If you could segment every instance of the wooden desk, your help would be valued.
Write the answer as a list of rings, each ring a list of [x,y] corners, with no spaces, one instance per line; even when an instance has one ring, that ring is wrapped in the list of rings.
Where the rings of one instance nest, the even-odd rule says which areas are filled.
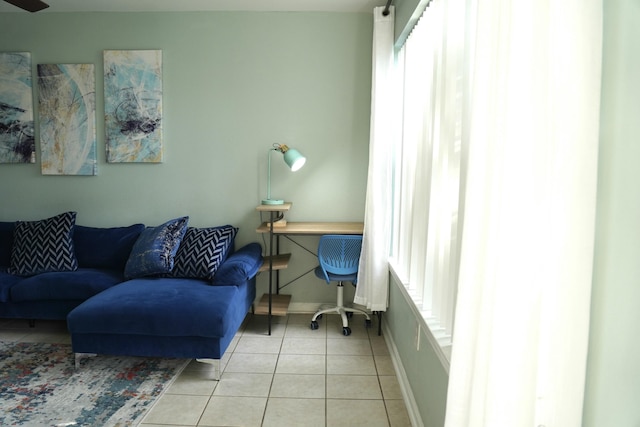
[[[331,234],[349,234],[354,235],[363,234],[364,223],[360,222],[289,222],[284,226],[271,225],[277,220],[275,214],[279,212],[286,212],[292,207],[288,202],[283,205],[259,205],[256,210],[270,213],[269,222],[264,222],[256,229],[256,233],[269,233],[270,239],[268,255],[264,257],[264,261],[259,271],[266,271],[269,275],[269,293],[263,296],[255,309],[255,314],[264,314],[268,316],[268,333],[271,334],[271,315],[285,316],[287,313],[291,295],[279,295],[279,271],[287,268],[291,254],[279,254],[279,237],[288,235],[309,236],[316,236]],[[276,294],[273,293],[273,275],[276,271]],[[277,241],[274,249],[274,236]]]
[[[290,222],[284,227],[273,226],[273,234],[277,236],[284,235],[313,235],[342,234],[356,235],[363,234],[364,224],[361,222]],[[270,266],[269,259],[271,259],[271,270],[282,270],[288,268],[290,254],[273,254],[270,250],[270,255],[266,256],[262,265],[258,271],[269,271]],[[256,230],[257,233],[270,233],[271,228],[268,222],[263,222]],[[276,315],[285,315],[286,313],[277,312]],[[267,313],[257,313],[261,315]]]

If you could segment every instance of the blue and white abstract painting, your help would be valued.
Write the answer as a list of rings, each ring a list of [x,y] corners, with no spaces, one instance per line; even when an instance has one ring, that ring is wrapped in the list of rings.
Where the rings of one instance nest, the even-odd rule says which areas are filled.
[[[0,53],[0,163],[35,163],[35,147],[33,109],[31,53],[26,52],[11,52],[7,53]]]
[[[107,162],[140,162],[159,163],[163,161],[162,130],[162,50],[108,50],[103,52],[104,60],[105,127],[107,158]]]
[[[40,125],[41,167],[43,175],[97,175],[96,138],[95,69],[94,64],[38,64],[39,119]]]

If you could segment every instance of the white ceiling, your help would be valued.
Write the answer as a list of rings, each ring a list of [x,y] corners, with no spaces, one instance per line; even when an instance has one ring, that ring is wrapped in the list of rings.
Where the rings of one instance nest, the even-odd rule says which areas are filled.
[[[43,0],[51,6],[39,13],[68,12],[129,12],[152,11],[162,12],[179,11],[318,11],[341,12],[371,12],[375,6],[382,6],[386,5],[386,0]],[[0,0],[0,12],[17,12],[28,13],[10,4]]]

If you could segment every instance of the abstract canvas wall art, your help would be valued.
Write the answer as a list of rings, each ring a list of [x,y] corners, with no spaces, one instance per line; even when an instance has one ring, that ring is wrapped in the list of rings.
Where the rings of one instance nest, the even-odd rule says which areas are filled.
[[[159,163],[163,161],[162,130],[162,50],[108,50],[103,52],[104,64],[105,127],[107,158],[107,162],[140,162]]]
[[[93,64],[38,64],[39,119],[40,125],[41,162],[42,175],[96,175],[97,164],[96,151],[95,84],[95,68]]]
[[[0,53],[0,163],[35,163],[35,147],[33,109],[32,80],[31,54],[27,52],[10,52],[8,53]]]

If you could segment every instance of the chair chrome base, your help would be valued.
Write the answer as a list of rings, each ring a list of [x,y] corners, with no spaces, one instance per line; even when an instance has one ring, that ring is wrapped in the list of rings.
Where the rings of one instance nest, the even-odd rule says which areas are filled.
[[[323,305],[313,316],[311,322],[311,329],[315,331],[319,327],[317,319],[322,318],[323,314],[332,313],[336,313],[341,316],[343,329],[343,335],[347,336],[351,334],[351,330],[348,321],[348,317],[351,317],[355,313],[363,314],[365,317],[366,326],[370,327],[371,323],[371,319],[368,313],[363,310],[351,307],[344,306],[344,287],[342,282],[339,282],[337,286],[337,304],[334,306],[330,306],[326,308],[322,308],[327,306]]]

